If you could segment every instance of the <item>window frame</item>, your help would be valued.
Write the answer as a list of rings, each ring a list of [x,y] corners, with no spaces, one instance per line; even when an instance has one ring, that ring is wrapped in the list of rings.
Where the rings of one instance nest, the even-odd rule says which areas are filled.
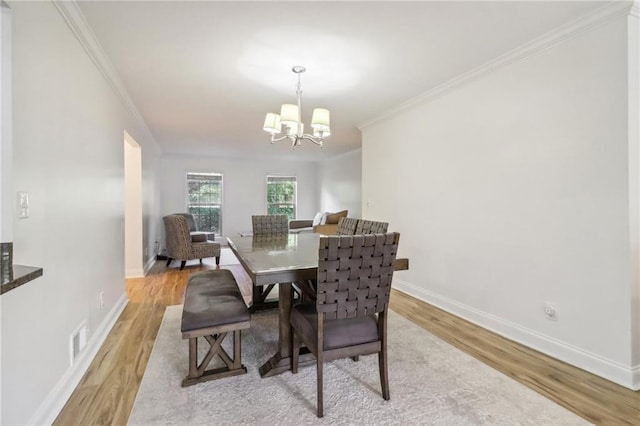
[[[297,193],[298,188],[297,185],[297,176],[293,175],[273,174],[267,174],[266,179],[265,187],[265,191],[266,213],[270,215],[269,210],[270,205],[275,204],[269,202],[269,186],[271,182],[280,180],[283,181],[292,181],[294,184],[293,199],[293,203],[277,203],[278,205],[287,204],[292,204],[293,210],[293,217],[290,217],[289,220],[293,220],[297,219],[298,208],[297,207],[298,196]]]
[[[190,179],[190,176],[204,176],[219,177],[219,179],[211,179],[211,181],[219,181],[220,193],[219,204],[196,204],[196,206],[207,206],[207,205],[219,207],[219,231],[208,231],[198,228],[199,231],[214,232],[216,237],[221,237],[223,234],[223,227],[224,219],[223,215],[224,199],[224,177],[223,173],[217,172],[185,172],[185,203],[187,212],[191,214],[190,207],[194,204],[190,202],[190,198],[189,181],[198,179]],[[198,223],[198,219],[196,216],[196,223]]]

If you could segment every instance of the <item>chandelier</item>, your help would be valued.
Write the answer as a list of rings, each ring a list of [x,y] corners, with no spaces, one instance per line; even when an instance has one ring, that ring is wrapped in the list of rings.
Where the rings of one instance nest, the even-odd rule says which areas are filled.
[[[301,74],[305,72],[306,68],[302,66],[295,66],[291,69],[298,77],[298,82],[296,87],[297,101],[297,105],[291,104],[283,104],[279,115],[274,113],[267,113],[264,124],[263,129],[267,132],[271,134],[271,143],[287,140],[291,142],[293,148],[300,146],[302,140],[307,140],[317,145],[322,146],[325,137],[330,136],[330,114],[329,110],[322,108],[315,108],[313,112],[311,124],[313,131],[313,135],[304,133],[304,124],[302,123],[301,102],[302,93],[301,86]],[[276,135],[281,133],[284,129],[284,135],[276,138]]]

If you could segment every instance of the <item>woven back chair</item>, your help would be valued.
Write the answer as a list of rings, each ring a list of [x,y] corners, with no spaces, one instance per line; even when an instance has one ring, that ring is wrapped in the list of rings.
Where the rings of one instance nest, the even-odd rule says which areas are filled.
[[[369,234],[386,233],[388,228],[388,223],[384,222],[373,221],[367,220],[359,220],[356,229],[355,234]]]
[[[253,236],[254,242],[258,242],[261,244],[282,244],[286,245],[286,239],[288,236],[289,228],[287,215],[252,215]],[[260,285],[254,285],[251,310],[254,312],[258,310],[274,308],[278,306],[278,301],[267,302],[267,298],[275,285],[271,284],[266,286]]]
[[[253,235],[266,235],[287,234],[289,230],[288,227],[288,215],[253,215],[252,217]]]
[[[355,235],[357,226],[359,219],[353,218],[344,217],[339,220],[337,229],[336,234],[339,235]]]
[[[194,242],[190,233],[187,219],[182,215],[178,214],[174,214],[163,217],[165,232],[167,251],[167,268],[173,260],[181,261],[180,271],[184,268],[187,260],[200,259],[201,264],[203,258],[216,257],[216,264],[219,266],[221,249],[219,243],[207,240]]]
[[[317,417],[323,417],[323,363],[336,359],[377,353],[382,392],[384,400],[390,399],[387,365],[387,311],[394,269],[393,265],[398,249],[399,233],[320,237],[317,279],[317,298],[315,303],[303,303],[293,306],[290,318],[293,336],[292,373],[297,373],[300,348],[303,343],[316,358],[317,380]]]

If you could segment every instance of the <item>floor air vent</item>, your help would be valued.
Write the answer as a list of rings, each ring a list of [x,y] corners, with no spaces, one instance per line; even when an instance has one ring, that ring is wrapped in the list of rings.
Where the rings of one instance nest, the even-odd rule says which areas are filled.
[[[71,365],[73,365],[77,357],[82,350],[86,344],[87,338],[87,330],[86,319],[80,325],[72,334],[70,340],[70,361]]]

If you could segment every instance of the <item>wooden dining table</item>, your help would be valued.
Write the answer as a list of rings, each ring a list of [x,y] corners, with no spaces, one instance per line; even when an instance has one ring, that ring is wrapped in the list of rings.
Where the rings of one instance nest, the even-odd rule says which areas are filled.
[[[316,279],[317,274],[319,241],[321,235],[316,233],[301,233],[297,234],[283,234],[271,236],[241,236],[227,239],[229,246],[232,250],[253,282],[254,287],[278,284],[278,344],[276,353],[264,364],[259,369],[260,377],[270,377],[281,373],[290,369],[290,361],[292,353],[292,336],[289,322],[291,309],[293,301],[293,283]],[[408,259],[395,259],[394,270],[408,270]],[[313,362],[313,356],[309,354],[301,354],[300,361],[302,365]]]

